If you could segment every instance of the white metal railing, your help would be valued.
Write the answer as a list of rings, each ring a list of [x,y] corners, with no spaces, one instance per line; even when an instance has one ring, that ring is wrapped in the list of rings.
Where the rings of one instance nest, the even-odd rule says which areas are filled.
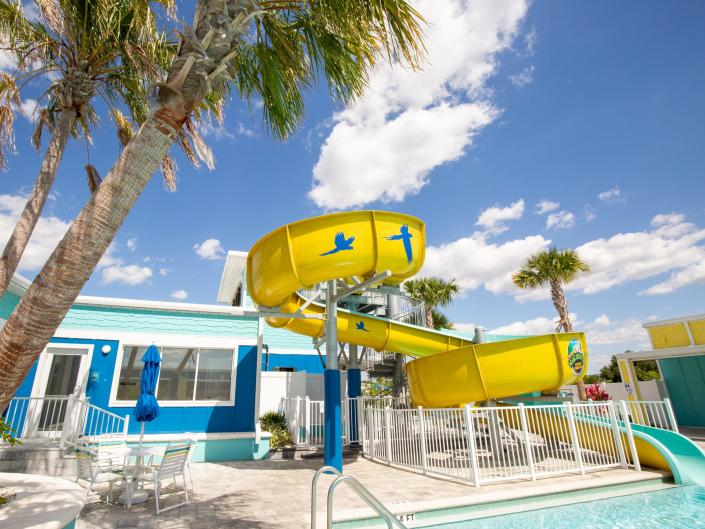
[[[363,412],[362,435],[363,453],[372,459],[469,482],[475,485],[511,480],[532,479],[569,473],[583,473],[616,467],[628,468],[631,460],[627,455],[631,448],[624,446],[618,407],[614,402],[554,405],[491,407],[481,408],[467,407],[450,409],[397,409],[365,406]]]
[[[286,417],[294,443],[300,447],[319,448],[324,446],[324,401],[312,400],[307,397],[281,398],[280,410]],[[358,436],[360,420],[360,412],[362,408],[361,398],[346,398],[341,401],[341,422],[343,444],[347,445],[359,442]]]
[[[129,422],[129,416],[122,417],[89,403],[88,400],[72,396],[46,396],[42,397],[16,397],[11,400],[3,415],[7,423],[14,431],[14,436],[21,441],[45,441],[58,442],[62,447],[66,444],[73,445],[80,438],[88,442],[97,442],[102,438],[126,435]]]
[[[667,398],[662,401],[625,401],[627,406],[629,421],[634,424],[653,427],[678,432],[678,427],[675,415],[669,398]]]

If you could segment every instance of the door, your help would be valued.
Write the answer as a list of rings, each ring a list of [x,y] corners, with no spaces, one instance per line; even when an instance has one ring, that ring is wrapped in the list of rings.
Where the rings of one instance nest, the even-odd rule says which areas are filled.
[[[62,439],[66,438],[68,432],[73,433],[78,419],[75,397],[81,399],[85,396],[92,346],[84,345],[53,344],[47,347],[40,357],[36,374],[28,416],[28,429],[31,437]]]

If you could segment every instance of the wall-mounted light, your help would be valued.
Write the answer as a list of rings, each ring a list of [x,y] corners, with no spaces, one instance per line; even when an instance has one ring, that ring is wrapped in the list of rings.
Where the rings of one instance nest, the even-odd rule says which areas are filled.
[[[106,355],[110,353],[112,349],[111,345],[107,344],[106,344],[102,346],[101,351],[104,355]]]

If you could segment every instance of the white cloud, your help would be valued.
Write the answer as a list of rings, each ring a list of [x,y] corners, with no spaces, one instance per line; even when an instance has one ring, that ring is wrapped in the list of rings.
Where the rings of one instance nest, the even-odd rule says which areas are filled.
[[[38,101],[34,99],[29,98],[22,101],[19,106],[18,109],[21,115],[30,122],[34,122],[35,113],[38,111],[37,105]]]
[[[507,207],[494,206],[486,209],[481,212],[475,225],[480,226],[486,232],[490,234],[497,234],[505,231],[509,228],[505,224],[507,221],[520,219],[523,215],[525,204],[524,200],[520,199]]]
[[[225,254],[225,251],[218,239],[210,238],[199,244],[195,244],[193,248],[198,256],[203,259],[210,260],[218,260],[224,258]]]
[[[615,202],[624,201],[621,195],[621,189],[617,186],[616,186],[608,190],[600,193],[598,195],[599,200],[606,202]]]
[[[650,230],[622,233],[588,242],[577,247],[576,251],[591,267],[591,271],[579,275],[577,279],[567,286],[567,290],[591,294],[630,282],[653,278],[670,272],[670,277],[652,286],[646,287],[643,293],[649,295],[664,294],[693,283],[705,281],[705,245],[705,231],[686,221],[682,214],[672,213],[654,216]],[[455,279],[463,290],[473,290],[482,286],[494,294],[510,294],[520,301],[544,299],[549,295],[546,290],[525,291],[517,289],[511,281],[511,275],[519,269],[530,255],[549,246],[551,241],[540,235],[532,235],[498,244],[488,243],[488,233],[474,233],[460,239],[428,248],[423,274]]]
[[[705,261],[705,247],[697,244],[705,240],[705,229],[699,229],[691,223],[685,222],[684,216],[677,214],[657,215],[652,221],[652,229],[639,232],[619,233],[607,239],[601,238],[584,244],[575,249],[579,254],[591,267],[591,272],[580,275],[576,281],[568,286],[568,290],[579,290],[586,294],[596,293],[627,282],[651,278],[667,272],[677,273],[688,269],[693,273],[693,267]],[[688,278],[683,276],[668,287],[652,287],[657,290],[645,293],[658,293],[659,289],[684,286],[687,280],[697,280],[697,273]]]
[[[188,298],[188,292],[185,290],[181,289],[173,292],[170,295],[171,298],[177,300],[184,300]]]
[[[575,217],[573,213],[565,211],[559,211],[561,212],[552,213],[548,215],[546,222],[546,229],[569,229],[575,225]]]
[[[520,72],[516,74],[508,76],[510,80],[513,85],[518,87],[522,87],[533,82],[534,76],[535,67],[532,65],[525,68]]]
[[[538,317],[524,321],[516,321],[506,325],[491,330],[489,334],[510,335],[520,336],[529,335],[534,335],[547,334],[555,332],[557,321],[557,317],[550,318],[544,317]]]
[[[101,282],[104,284],[118,283],[131,286],[142,284],[149,280],[153,274],[151,268],[134,265],[115,264],[102,269],[101,274]]]
[[[669,278],[664,281],[650,287],[640,293],[647,295],[656,295],[667,294],[691,284],[701,283],[705,283],[705,261],[701,261],[700,263],[696,263],[677,272],[671,274]]]
[[[133,237],[133,238],[128,239],[126,244],[127,248],[131,251],[135,251],[137,248],[137,237]]]
[[[535,235],[499,244],[488,243],[484,234],[476,233],[470,236],[439,246],[431,246],[427,248],[425,264],[421,275],[441,277],[447,279],[454,278],[462,290],[473,290],[482,286],[487,290],[495,294],[506,293],[517,294],[517,288],[513,285],[511,277],[522,265],[529,255],[549,246],[551,241],[539,235]]]
[[[560,207],[560,203],[550,200],[544,199],[540,201],[535,205],[535,213],[538,215],[542,215],[556,210]]]
[[[409,194],[416,193],[427,184],[429,172],[438,166],[459,159],[472,142],[474,136],[501,113],[491,102],[491,92],[485,84],[498,68],[497,54],[509,48],[527,11],[526,0],[483,0],[472,2],[461,0],[437,0],[433,2],[412,2],[429,23],[425,28],[426,63],[419,72],[398,65],[382,64],[371,75],[368,91],[352,106],[334,115],[334,125],[323,145],[313,172],[313,185],[309,195],[318,206],[328,209],[341,209],[357,206],[377,200],[400,201]]]
[[[595,212],[593,208],[590,204],[586,204],[583,209],[584,216],[586,221],[590,222],[596,218],[596,216]]]
[[[592,321],[586,322],[580,321],[575,313],[571,313],[570,317],[576,332],[585,332],[588,345],[622,345],[623,347],[642,348],[648,346],[648,337],[639,320],[632,318],[621,320],[613,321],[605,314],[599,316]],[[489,331],[490,334],[509,335],[521,336],[546,334],[555,332],[558,317],[546,317],[542,316],[523,321],[516,321]]]
[[[45,215],[40,218],[19,264],[18,272],[37,270],[41,268],[70,226],[69,222],[52,215]],[[21,195],[0,194],[0,247],[4,248],[27,201],[27,196]]]
[[[159,270],[159,274],[162,276],[167,276],[171,271],[171,269],[167,268],[160,268]]]

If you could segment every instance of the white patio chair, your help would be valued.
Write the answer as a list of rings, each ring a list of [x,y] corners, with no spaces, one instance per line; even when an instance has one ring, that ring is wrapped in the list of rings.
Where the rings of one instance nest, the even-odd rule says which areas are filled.
[[[198,441],[194,433],[188,432],[184,432],[184,442],[189,443],[191,448],[185,467],[185,471],[188,475],[188,480],[190,484],[190,491],[194,492],[195,490],[192,471],[191,465],[194,452]]]
[[[108,503],[112,502],[112,492],[113,486],[116,481],[123,481],[123,477],[120,473],[116,473],[119,469],[113,470],[111,465],[104,460],[99,462],[100,459],[99,452],[93,451],[87,446],[77,446],[75,450],[75,455],[78,471],[76,481],[84,481],[88,482],[88,486],[86,490],[86,499],[89,495],[95,486],[100,484],[109,483],[109,488],[107,498]]]
[[[185,468],[192,446],[188,443],[168,444],[161,462],[159,466],[140,476],[138,480],[153,484],[157,515],[163,512],[185,505],[189,504],[188,492],[186,483]],[[162,490],[162,482],[166,480],[173,480],[175,486],[177,476],[181,476],[183,483],[183,493],[185,501],[164,509],[160,508],[160,497]]]

